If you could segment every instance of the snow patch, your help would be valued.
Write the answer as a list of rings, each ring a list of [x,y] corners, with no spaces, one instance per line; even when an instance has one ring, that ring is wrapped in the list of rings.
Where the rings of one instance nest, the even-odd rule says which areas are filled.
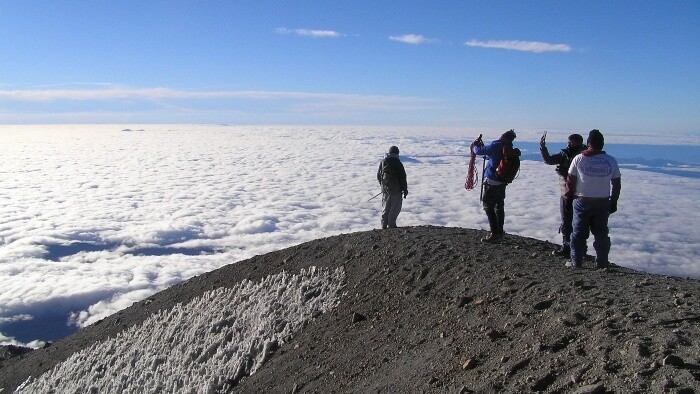
[[[179,304],[167,311],[160,311],[150,317],[140,325],[132,327],[116,336],[78,352],[52,370],[20,386],[15,393],[66,392],[179,392],[202,393],[227,392],[243,378],[256,372],[277,348],[287,341],[313,318],[337,306],[346,277],[341,267],[333,270],[312,267],[295,275],[285,272],[267,277],[258,283],[246,280],[231,288],[221,288],[208,292],[186,304]]]

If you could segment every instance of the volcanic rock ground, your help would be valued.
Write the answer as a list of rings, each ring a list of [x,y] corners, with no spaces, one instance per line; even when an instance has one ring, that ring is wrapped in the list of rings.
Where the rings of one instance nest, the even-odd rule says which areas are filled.
[[[481,244],[479,240],[486,233],[478,230],[422,226],[339,235],[313,241],[236,263],[176,285],[49,346],[23,355],[7,351],[7,358],[0,357],[0,393],[11,392],[29,376],[36,376],[83,348],[140,322],[159,309],[168,309],[219,286],[231,286],[244,279],[258,280],[282,270],[296,272],[305,267],[345,267],[346,278],[345,293],[336,309],[319,316],[279,349],[256,374],[243,379],[233,392],[243,393],[417,393],[555,392],[590,393],[693,393],[700,390],[700,281],[691,279],[668,277],[642,273],[615,266],[607,270],[593,270],[588,262],[579,270],[564,268],[564,260],[550,255],[556,245],[538,240],[507,235],[502,245]]]

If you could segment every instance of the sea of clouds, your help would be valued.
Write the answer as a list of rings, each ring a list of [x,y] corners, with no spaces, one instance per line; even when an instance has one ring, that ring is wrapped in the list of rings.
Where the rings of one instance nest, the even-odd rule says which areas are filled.
[[[399,146],[408,177],[409,193],[398,221],[399,226],[430,225],[487,229],[487,221],[479,202],[479,190],[464,190],[469,145],[476,132],[362,127],[249,127],[220,125],[66,126],[0,126],[0,343],[41,345],[105,317],[178,282],[237,261],[318,238],[379,228],[380,198],[369,201],[379,191],[376,168],[391,144]],[[700,213],[693,209],[700,187],[697,168],[680,167],[694,176],[680,176],[654,171],[648,164],[623,166],[620,210],[611,217],[612,263],[652,273],[700,278],[700,231],[696,230]],[[507,190],[505,230],[509,233],[559,243],[559,184],[553,168],[538,161],[537,134],[521,132],[517,138],[525,153],[519,177]],[[550,153],[556,153],[564,144],[567,133],[549,133]],[[629,137],[606,136],[608,142],[625,144]],[[483,135],[486,141],[499,138],[501,132]],[[685,137],[675,142],[688,144],[693,138]]]

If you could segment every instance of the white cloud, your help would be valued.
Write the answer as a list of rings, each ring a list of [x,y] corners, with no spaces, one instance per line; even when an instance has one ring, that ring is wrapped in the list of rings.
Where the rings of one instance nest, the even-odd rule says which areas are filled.
[[[537,53],[550,52],[571,52],[571,47],[567,44],[552,44],[543,42],[531,41],[503,40],[493,40],[483,41],[472,39],[464,44],[471,47],[477,47],[503,49]]]
[[[26,343],[20,342],[14,338],[5,336],[0,331],[0,346],[5,345],[11,345],[24,347],[31,348],[35,349],[43,347],[47,342],[37,340]]]
[[[137,302],[151,296],[166,287],[152,287],[147,289],[131,291],[125,294],[116,294],[109,300],[100,301],[95,304],[89,306],[87,310],[71,313],[68,318],[68,324],[77,326],[81,328],[85,326],[90,325],[121,310],[126,308]],[[151,285],[147,283],[145,285]]]
[[[160,289],[236,261],[322,237],[379,227],[380,200],[366,201],[377,193],[376,165],[391,144],[401,147],[409,179],[410,194],[399,217],[399,225],[431,225],[488,228],[475,191],[466,192],[463,187],[468,145],[479,132],[467,137],[464,130],[432,135],[401,127],[256,127],[252,126],[132,125],[0,126],[3,164],[0,168],[0,315],[0,333],[25,343],[41,338],[26,338],[8,326],[56,311],[64,316],[50,323],[64,327],[72,312],[75,323],[88,324]],[[700,254],[700,234],[695,228],[700,211],[677,209],[691,204],[700,189],[700,180],[623,169],[623,189],[618,212],[611,218],[612,262],[655,273],[700,277],[696,256]],[[520,177],[508,188],[506,226],[507,232],[559,243],[558,181],[552,168],[539,162],[524,160]],[[392,100],[377,99],[377,104],[392,105]]]
[[[0,317],[0,324],[13,322],[26,321],[30,321],[34,318],[30,315],[24,314],[23,315],[19,315],[6,317]]]
[[[281,27],[275,30],[279,34],[287,35],[290,34],[307,37],[322,38],[336,38],[344,36],[340,33],[335,31],[329,30],[323,30],[301,29],[290,29],[283,27]]]
[[[390,40],[404,43],[408,44],[417,45],[429,43],[434,43],[439,41],[435,39],[431,39],[427,38],[422,35],[410,34],[404,34],[406,35],[390,36],[389,38]]]

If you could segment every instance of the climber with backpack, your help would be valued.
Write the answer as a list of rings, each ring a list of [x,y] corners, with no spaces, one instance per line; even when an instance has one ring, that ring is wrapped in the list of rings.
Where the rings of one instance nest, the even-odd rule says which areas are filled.
[[[569,257],[570,253],[570,239],[572,231],[573,210],[568,206],[566,198],[564,195],[567,176],[570,165],[574,157],[581,153],[585,147],[583,144],[583,137],[579,134],[573,134],[568,137],[567,146],[558,153],[553,155],[550,155],[546,145],[546,130],[540,140],[540,151],[542,158],[547,165],[556,165],[555,171],[559,175],[561,192],[560,201],[560,207],[561,223],[559,228],[559,232],[562,236],[562,246],[552,252],[554,256]]]
[[[402,208],[402,197],[405,198],[408,196],[406,174],[404,167],[399,158],[399,148],[395,146],[391,146],[385,157],[380,163],[377,173],[377,179],[380,184],[382,192],[382,210],[381,223],[382,229],[397,227],[396,222],[398,216]]]
[[[484,190],[483,192],[482,205],[489,222],[490,232],[486,237],[481,239],[482,242],[491,243],[500,243],[504,237],[504,226],[506,186],[514,180],[519,171],[521,151],[517,148],[513,148],[513,142],[517,134],[511,129],[503,134],[500,138],[485,146],[479,138],[471,144],[471,154],[478,156],[486,156],[486,163],[482,177]]]

